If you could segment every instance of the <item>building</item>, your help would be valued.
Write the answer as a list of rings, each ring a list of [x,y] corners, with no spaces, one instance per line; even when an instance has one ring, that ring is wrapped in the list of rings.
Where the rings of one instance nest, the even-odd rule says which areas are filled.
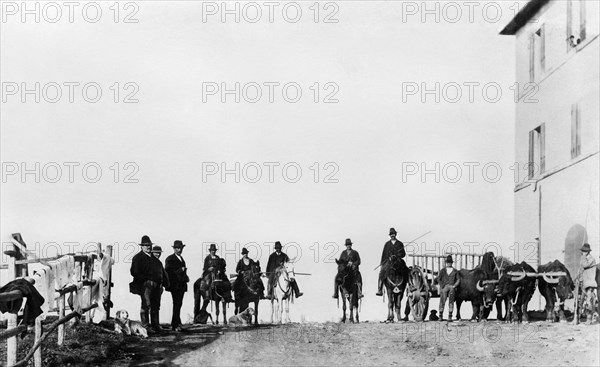
[[[574,276],[577,271],[581,245],[588,241],[598,262],[599,246],[599,103],[600,99],[599,30],[599,2],[586,0],[530,0],[501,32],[501,35],[516,35],[516,95],[515,182],[515,235],[514,260],[519,262],[524,260],[534,266],[558,259],[565,264]]]

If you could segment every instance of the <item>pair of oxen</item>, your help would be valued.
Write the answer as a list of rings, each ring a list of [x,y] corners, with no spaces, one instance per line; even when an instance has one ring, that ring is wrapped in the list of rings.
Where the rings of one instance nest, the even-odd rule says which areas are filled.
[[[537,287],[546,301],[547,321],[566,321],[564,310],[564,301],[573,297],[574,284],[567,268],[558,260],[542,265],[536,270],[525,262],[514,264],[502,257],[496,258],[491,251],[483,255],[480,265],[471,270],[459,270],[461,280],[455,294],[457,319],[461,320],[460,309],[462,302],[470,301],[473,307],[472,320],[486,320],[491,312],[493,304],[497,305],[498,319],[510,322],[529,322],[527,307]],[[412,312],[413,318],[418,321],[424,321],[427,315],[429,299],[433,291],[425,273],[430,272],[418,266],[406,267],[401,259],[390,259],[390,264],[385,282],[388,298],[388,315],[387,322],[394,322],[394,312],[400,321],[400,302],[406,290],[407,300],[403,320],[408,320],[408,314]],[[501,313],[503,303],[506,314]]]

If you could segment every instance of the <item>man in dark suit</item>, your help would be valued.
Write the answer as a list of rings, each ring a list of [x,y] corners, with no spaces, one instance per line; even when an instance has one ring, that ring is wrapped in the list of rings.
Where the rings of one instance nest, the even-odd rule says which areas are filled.
[[[383,286],[384,280],[386,276],[384,264],[389,261],[392,256],[395,256],[401,259],[405,257],[406,253],[402,242],[396,239],[397,232],[394,228],[390,228],[389,234],[390,240],[385,243],[380,262],[380,270],[378,282],[378,289],[376,295],[381,297],[383,294]]]
[[[359,270],[359,266],[361,262],[360,256],[358,252],[352,249],[352,242],[350,239],[346,239],[345,243],[346,247],[346,251],[343,251],[337,263],[340,264],[345,264],[355,273],[355,277],[358,288],[358,298],[363,298],[362,289],[362,278],[361,274]],[[340,282],[336,273],[334,284],[334,293],[333,298],[338,298],[338,289]]]
[[[270,255],[267,264],[266,271],[269,277],[268,280],[268,295],[265,297],[270,300],[273,296],[273,287],[275,280],[276,275],[275,273],[278,267],[290,261],[289,257],[284,253],[282,251],[282,245],[278,240],[275,244],[275,252]],[[290,279],[292,280],[290,284],[297,298],[303,295],[299,290],[297,283],[294,279]]]
[[[209,246],[209,253],[204,260],[203,275],[202,273],[203,280],[200,286],[202,291],[208,291],[212,286],[213,280],[217,280],[222,281],[223,293],[224,291],[223,297],[226,302],[234,302],[231,296],[231,284],[229,279],[226,274],[226,260],[221,258],[216,253],[217,249],[214,243]]]
[[[168,256],[165,261],[165,269],[168,275],[170,283],[170,287],[166,290],[171,292],[173,303],[173,311],[171,323],[172,330],[177,331],[181,331],[182,322],[180,318],[180,314],[183,301],[184,295],[187,290],[187,283],[189,282],[189,278],[187,274],[187,269],[185,261],[182,257],[182,251],[185,246],[181,240],[175,240],[173,247],[174,253]]]
[[[130,292],[139,295],[141,299],[140,319],[143,325],[145,326],[149,324],[149,314],[151,306],[149,296],[151,292],[151,284],[146,281],[150,281],[150,271],[152,259],[151,250],[153,244],[148,236],[144,235],[140,243],[141,251],[133,257],[131,265],[130,272],[133,277],[133,282],[130,283]]]

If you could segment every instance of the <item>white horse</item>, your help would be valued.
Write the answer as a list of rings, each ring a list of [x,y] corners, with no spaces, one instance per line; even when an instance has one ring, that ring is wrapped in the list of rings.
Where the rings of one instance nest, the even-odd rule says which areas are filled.
[[[289,315],[289,303],[293,296],[293,292],[291,282],[294,278],[294,268],[292,263],[288,262],[276,269],[275,280],[273,286],[273,296],[271,300],[272,311],[271,316],[271,324],[274,320],[274,315],[277,315],[277,323],[283,323],[283,312],[285,307],[286,317],[285,322],[290,323],[291,321]]]

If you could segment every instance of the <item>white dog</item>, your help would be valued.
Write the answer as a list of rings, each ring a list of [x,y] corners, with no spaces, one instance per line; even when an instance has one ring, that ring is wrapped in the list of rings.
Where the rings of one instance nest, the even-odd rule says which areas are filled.
[[[232,316],[228,320],[230,324],[235,324],[248,325],[252,323],[252,316],[253,316],[255,312],[253,308],[252,307],[248,307],[247,309],[240,313],[236,315]]]
[[[125,310],[120,310],[116,312],[115,325],[115,332],[119,333],[123,333],[127,335],[136,335],[144,338],[148,338],[148,333],[142,324],[138,321],[130,320],[128,312]]]

